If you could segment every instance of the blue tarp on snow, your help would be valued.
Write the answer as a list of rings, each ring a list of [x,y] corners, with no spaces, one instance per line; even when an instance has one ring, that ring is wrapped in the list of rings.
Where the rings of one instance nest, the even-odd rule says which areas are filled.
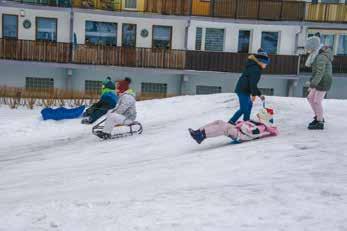
[[[72,119],[80,117],[85,109],[85,106],[81,106],[77,108],[69,109],[62,107],[55,109],[50,108],[46,108],[41,111],[41,114],[44,120],[48,120],[50,119],[57,120]]]

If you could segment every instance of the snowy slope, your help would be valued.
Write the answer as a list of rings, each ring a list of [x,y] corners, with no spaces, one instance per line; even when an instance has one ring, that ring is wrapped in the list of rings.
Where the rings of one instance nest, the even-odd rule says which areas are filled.
[[[235,96],[229,93],[210,96],[190,96],[148,101],[138,103],[139,119],[144,124],[144,135],[109,141],[102,141],[91,135],[91,127],[81,125],[79,120],[42,122],[39,117],[39,110],[30,111],[25,109],[15,110],[0,107],[0,216],[0,231],[54,230],[81,231],[117,230],[182,231],[226,230],[239,231],[304,231],[347,231],[347,175],[346,124],[347,101],[325,100],[327,129],[323,131],[308,131],[305,126],[312,119],[309,107],[304,99],[269,97],[268,102],[276,111],[275,119],[281,132],[280,136],[237,145],[228,145],[229,139],[222,137],[209,140],[198,146],[187,134],[187,127],[196,128],[215,119],[227,120],[238,105]]]

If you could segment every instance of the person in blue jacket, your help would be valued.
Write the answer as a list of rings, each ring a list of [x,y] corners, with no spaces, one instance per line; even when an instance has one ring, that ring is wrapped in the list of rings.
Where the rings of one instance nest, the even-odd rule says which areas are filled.
[[[86,112],[82,115],[87,118],[85,118],[81,121],[83,125],[84,124],[91,124],[107,113],[108,110],[112,109],[116,106],[118,99],[118,97],[115,92],[115,85],[109,76],[103,82],[102,91],[101,96],[99,101],[86,110]]]
[[[236,124],[237,120],[243,115],[243,121],[249,121],[253,105],[253,101],[259,96],[264,102],[265,98],[260,91],[257,86],[259,81],[261,77],[262,70],[264,70],[270,62],[270,58],[269,58],[267,53],[261,48],[257,52],[257,54],[251,55],[249,57],[245,69],[242,74],[238,81],[235,91],[238,97],[240,106],[239,110],[235,113],[229,121],[232,124]]]

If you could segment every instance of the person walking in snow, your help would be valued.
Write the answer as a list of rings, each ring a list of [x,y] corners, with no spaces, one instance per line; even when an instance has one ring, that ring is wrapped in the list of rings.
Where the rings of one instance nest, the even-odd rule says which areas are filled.
[[[224,121],[220,120],[215,121],[204,126],[197,130],[189,129],[189,132],[192,138],[199,144],[200,144],[207,138],[222,136],[226,136],[238,143],[262,138],[269,136],[274,136],[278,135],[278,131],[273,122],[273,110],[264,108],[257,114],[258,121],[251,121],[253,120],[245,121],[239,121],[234,125]]]
[[[319,37],[315,36],[308,38],[305,47],[309,55],[305,65],[312,68],[312,76],[310,80],[307,84],[309,93],[307,98],[310,105],[314,113],[314,120],[308,125],[308,129],[313,130],[320,130],[324,129],[324,124],[323,109],[322,102],[326,94],[330,89],[332,85],[333,78],[332,77],[332,68],[333,54],[331,48],[321,45]]]
[[[261,47],[256,54],[249,56],[247,62],[246,67],[238,81],[235,91],[238,97],[240,106],[239,110],[235,113],[229,121],[230,124],[236,124],[237,120],[243,115],[243,121],[249,121],[253,105],[253,101],[259,96],[264,102],[265,98],[261,93],[257,86],[260,79],[262,70],[265,69],[270,62],[270,59],[267,54]]]
[[[103,82],[102,87],[102,91],[101,96],[99,101],[86,110],[86,111],[83,115],[85,118],[80,122],[83,124],[91,124],[107,113],[108,110],[113,109],[116,105],[118,100],[118,96],[116,96],[115,91],[115,85],[111,79],[111,77],[107,77]]]
[[[127,78],[124,80],[118,81],[116,90],[119,97],[118,102],[114,110],[108,112],[106,118],[105,125],[102,131],[98,131],[96,134],[99,138],[108,139],[112,137],[111,133],[114,127],[118,125],[128,125],[132,124],[135,120],[137,115],[136,108],[136,103],[135,94],[133,90],[128,87],[132,79]]]

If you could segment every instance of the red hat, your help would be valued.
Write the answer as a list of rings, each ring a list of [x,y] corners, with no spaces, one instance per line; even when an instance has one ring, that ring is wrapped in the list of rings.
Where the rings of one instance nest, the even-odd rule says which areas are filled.
[[[119,81],[117,85],[118,94],[119,92],[120,94],[123,93],[129,89],[129,85],[128,81],[122,80],[123,81]]]

